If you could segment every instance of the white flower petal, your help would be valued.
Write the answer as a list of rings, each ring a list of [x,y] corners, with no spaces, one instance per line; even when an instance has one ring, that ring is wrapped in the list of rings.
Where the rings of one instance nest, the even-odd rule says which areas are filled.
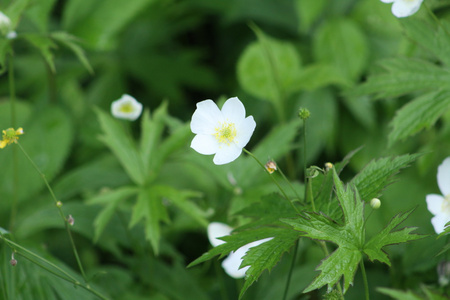
[[[214,164],[219,165],[221,165],[229,163],[235,160],[239,157],[242,152],[242,148],[238,147],[236,144],[232,143],[229,145],[220,145],[220,146],[213,159]]]
[[[129,95],[125,94],[118,100],[112,102],[111,107],[111,114],[115,117],[120,119],[124,119],[132,121],[136,120],[141,114],[143,106],[136,99]]]
[[[236,97],[232,97],[234,98],[229,98],[224,104],[221,110],[225,120],[236,124],[241,123],[245,118],[245,108],[241,101]]]
[[[224,243],[226,242],[222,240],[217,239],[220,237],[226,236],[231,234],[233,228],[232,228],[226,224],[218,222],[213,222],[208,225],[207,232],[208,238],[211,244],[215,247]]]
[[[256,127],[256,123],[253,118],[252,116],[248,116],[243,122],[238,125],[237,131],[237,135],[235,139],[235,143],[236,143],[238,147],[243,148],[247,145]]]
[[[391,3],[395,1],[396,0],[380,0],[381,2],[386,3]]]
[[[444,200],[445,200],[441,195],[433,194],[428,194],[430,195],[426,195],[427,208],[433,215],[437,215],[442,213],[442,205]]]
[[[422,0],[395,0],[393,5],[392,6],[392,12],[395,16],[399,18],[406,17],[410,16],[417,12],[421,6]]]
[[[447,157],[438,168],[437,177],[437,179],[438,185],[443,196],[449,195],[450,193],[450,157]]]
[[[214,134],[215,130],[219,123],[223,120],[223,116],[221,112],[215,103],[211,100],[205,100],[196,104],[197,108],[194,113],[192,117],[191,124],[190,122],[191,131],[196,134]]]
[[[236,252],[231,252],[227,258],[223,260],[222,265],[222,266],[227,274],[231,277],[236,279],[245,277],[245,273],[249,268],[249,266],[239,269],[240,266],[243,260],[242,258],[245,254],[246,249],[240,250],[243,248],[239,248]]]
[[[219,149],[219,145],[215,137],[211,135],[209,135],[197,134],[193,139],[190,146],[192,148],[199,153],[205,155],[211,155],[216,153]]]
[[[449,216],[445,214],[439,214],[441,215],[437,215],[431,219],[431,222],[434,228],[436,233],[439,234],[443,232],[445,227],[445,224],[449,222],[450,220],[450,216]]]

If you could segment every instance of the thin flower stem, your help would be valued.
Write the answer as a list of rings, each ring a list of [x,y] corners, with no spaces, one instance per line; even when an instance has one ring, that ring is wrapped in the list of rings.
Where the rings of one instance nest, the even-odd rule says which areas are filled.
[[[360,266],[363,279],[365,291],[365,299],[368,300],[369,300],[369,290],[367,278],[364,265],[363,259],[361,258],[360,262]]]
[[[285,288],[283,298],[281,299],[286,300],[287,298],[288,292],[292,275],[295,263],[298,250],[298,247],[299,241],[298,239],[294,247],[294,251],[291,264],[288,275]]]
[[[274,182],[281,192],[286,199],[287,200],[288,200],[290,204],[297,213],[301,213],[300,212],[297,208],[291,201],[283,189],[279,184],[275,178],[275,177],[268,173],[265,167],[258,158],[251,153],[251,152],[244,148],[242,150],[255,159],[255,160],[264,170],[269,175],[273,182]]]
[[[14,229],[15,221],[17,213],[18,193],[19,180],[18,173],[18,151],[14,146],[12,151],[13,159],[12,157],[13,168],[12,172],[13,182],[13,195],[12,199],[10,220],[9,229],[12,232]],[[13,54],[11,54],[9,58],[8,77],[9,85],[10,101],[11,126],[16,129],[16,104],[15,106],[16,99],[15,90],[14,67]]]
[[[434,13],[429,7],[424,0],[423,4],[425,7],[427,11],[431,16],[436,23],[444,30],[446,34],[450,36],[450,34],[441,22]]]
[[[283,171],[277,166],[278,170],[282,176],[283,178],[288,184],[300,202],[300,197],[297,192],[294,188],[290,181],[288,179],[285,175]]]
[[[85,281],[87,282],[87,278],[76,248],[72,235],[71,231],[68,224],[66,217],[65,217],[63,212],[53,191],[46,178],[45,174],[42,173],[38,167],[31,158],[19,142],[16,141],[18,146],[35,169],[39,174],[44,181],[58,209],[60,215],[64,222],[65,227],[68,234],[72,249],[81,273]]]

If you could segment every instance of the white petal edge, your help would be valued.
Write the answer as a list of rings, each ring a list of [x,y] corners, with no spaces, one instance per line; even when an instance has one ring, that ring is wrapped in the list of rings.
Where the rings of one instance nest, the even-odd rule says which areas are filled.
[[[243,104],[237,97],[232,97],[234,98],[229,98],[224,104],[222,107],[222,114],[225,120],[237,124],[241,123],[245,118],[245,108]]]
[[[208,225],[207,230],[208,239],[213,247],[216,247],[224,243],[226,242],[217,238],[221,237],[226,236],[231,234],[233,228],[226,224],[218,222],[213,222]]]
[[[211,155],[216,153],[219,149],[219,145],[215,137],[211,135],[209,135],[197,134],[193,139],[190,146],[192,148],[199,153],[205,155]]]
[[[440,190],[443,196],[446,196],[450,194],[450,157],[448,157],[439,165],[437,173],[437,182]]]
[[[441,215],[437,215],[431,219],[431,222],[434,228],[436,233],[439,234],[443,232],[445,227],[445,224],[450,221],[450,219],[448,215],[442,214]]]
[[[426,195],[427,208],[433,215],[437,215],[442,213],[442,204],[444,200],[444,199],[441,195],[433,194],[428,194],[430,195]]]
[[[241,148],[237,146],[233,143],[229,144],[231,145],[221,145],[215,155],[213,159],[214,164],[219,165],[221,165],[229,163],[235,160],[239,157],[242,152],[242,148]]]
[[[249,116],[242,122],[238,125],[238,128],[236,128],[237,132],[236,140],[235,141],[238,147],[243,148],[247,145],[256,127],[256,123],[253,118],[253,116]]]
[[[115,117],[120,119],[124,119],[132,121],[136,120],[141,114],[142,112],[143,105],[139,102],[133,97],[127,94],[123,94],[120,99],[113,101],[111,105],[111,114]],[[132,108],[133,108],[131,112],[123,112],[120,110],[121,106],[126,104],[131,104]]]
[[[392,6],[392,12],[396,17],[401,18],[410,16],[416,13],[420,8],[422,1],[423,0],[412,0],[414,1],[408,0],[395,0]]]
[[[380,0],[381,2],[386,3],[391,3],[395,1],[396,0]]]
[[[208,99],[197,103],[196,105],[197,109],[195,110],[191,120],[190,127],[192,132],[196,134],[212,134],[215,132],[215,128],[218,126],[219,122],[223,121],[223,117],[221,112],[217,106],[213,101]]]

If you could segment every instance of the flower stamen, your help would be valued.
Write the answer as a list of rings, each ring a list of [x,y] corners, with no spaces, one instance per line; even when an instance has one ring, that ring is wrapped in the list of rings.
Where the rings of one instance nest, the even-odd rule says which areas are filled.
[[[214,135],[219,143],[221,144],[225,144],[230,145],[230,143],[232,143],[235,138],[237,134],[237,131],[234,123],[228,122],[222,122],[224,123],[220,123],[220,126],[215,128],[215,132]]]

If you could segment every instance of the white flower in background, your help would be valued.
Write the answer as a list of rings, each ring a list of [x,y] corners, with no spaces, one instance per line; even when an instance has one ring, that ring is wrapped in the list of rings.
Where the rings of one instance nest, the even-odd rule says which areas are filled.
[[[11,21],[9,17],[4,14],[4,13],[0,11],[0,30],[2,34],[6,36],[11,30]]]
[[[209,155],[215,154],[213,161],[216,165],[222,165],[233,161],[238,158],[242,152],[242,148],[246,146],[250,139],[254,131],[256,124],[252,116],[245,118],[245,107],[236,96],[227,100],[224,104],[221,111],[212,100],[205,100],[198,103],[190,124],[191,130],[196,135],[191,143],[191,147],[200,154]]]
[[[392,11],[393,15],[399,18],[407,17],[412,15],[418,11],[420,7],[423,0],[381,0],[382,2],[387,3],[393,3],[392,7]]]
[[[438,185],[442,195],[430,194],[426,196],[427,208],[434,216],[431,220],[431,222],[437,234],[439,234],[444,231],[445,224],[450,221],[450,157],[447,157],[438,168],[437,179]]]
[[[248,244],[238,249],[234,252],[232,251],[227,258],[222,261],[222,266],[227,274],[231,277],[236,279],[245,277],[245,273],[249,268],[249,266],[244,267],[240,268],[243,258],[249,249],[257,246],[272,239],[273,238],[266,238]],[[215,247],[227,242],[218,239],[218,237],[221,237],[229,235],[233,229],[229,226],[225,224],[217,222],[213,222],[208,225],[207,232],[210,243]]]
[[[120,119],[124,119],[132,121],[136,120],[140,115],[142,111],[143,105],[134,98],[129,95],[123,94],[121,98],[113,102],[111,106],[111,112],[113,116]]]
[[[17,38],[17,34],[16,31],[9,31],[6,36],[8,39],[13,39]]]

